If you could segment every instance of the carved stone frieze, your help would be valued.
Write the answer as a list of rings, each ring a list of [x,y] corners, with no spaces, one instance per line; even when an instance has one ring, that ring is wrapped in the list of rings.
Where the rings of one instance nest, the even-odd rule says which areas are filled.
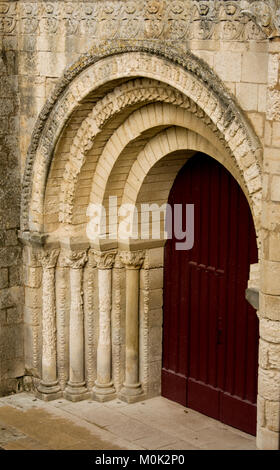
[[[92,38],[105,39],[167,39],[171,40],[194,39],[223,39],[228,40],[245,39],[262,39],[272,34],[278,33],[280,28],[279,0],[260,1],[236,0],[231,1],[217,0],[200,1],[196,0],[149,0],[131,1],[119,0],[118,2],[102,1],[85,2],[80,0],[69,2],[54,1],[50,2],[36,1],[32,2],[23,0],[0,3],[0,32],[7,34],[15,34],[19,31],[24,34],[57,34],[62,32],[67,35],[90,34]],[[251,27],[255,22],[256,28]]]
[[[280,4],[279,0],[255,1],[241,0],[240,3],[241,10],[241,14],[249,17],[260,29],[264,33],[266,37],[280,37]]]

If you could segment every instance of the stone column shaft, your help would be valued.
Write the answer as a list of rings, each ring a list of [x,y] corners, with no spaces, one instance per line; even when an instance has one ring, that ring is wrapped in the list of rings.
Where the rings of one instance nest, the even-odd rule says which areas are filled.
[[[83,267],[87,259],[85,252],[71,252],[66,258],[66,262],[70,268],[70,294],[71,298],[70,307],[70,326],[69,349],[69,380],[65,392],[65,397],[72,401],[79,401],[88,397],[87,389],[85,385],[84,360],[84,325],[82,284],[83,272]]]
[[[94,297],[95,299],[95,290],[97,290],[97,286],[95,284],[96,261],[90,249],[88,255],[89,259],[84,272],[84,305],[85,327],[85,368],[88,390],[92,389],[94,385],[96,377],[96,365],[97,357],[96,359],[97,339],[97,321],[98,309],[95,304]]]
[[[70,364],[69,377],[71,383],[80,383],[84,385],[84,337],[83,314],[83,304],[81,288],[82,278],[82,269],[74,269],[70,268],[70,282],[71,294],[70,317],[70,339],[69,343],[70,353]]]
[[[55,298],[55,267],[59,253],[58,249],[50,251],[44,252],[40,255],[43,268],[42,283],[43,295],[42,312],[42,379],[37,390],[37,393],[40,398],[47,400],[55,399],[62,395],[57,379],[56,358],[56,321]]]
[[[100,303],[99,310],[99,338],[97,354],[97,382],[100,384],[106,384],[111,382],[111,340],[110,342],[111,332],[110,330],[111,322],[110,316],[111,312],[111,270],[99,270],[99,283],[98,281],[99,289]]]
[[[95,252],[95,257],[98,269],[99,306],[99,334],[97,352],[97,379],[93,391],[95,399],[102,401],[106,401],[115,397],[115,388],[112,379],[112,355],[111,332],[111,319],[112,297],[112,269],[115,258],[116,252],[105,252],[103,253]]]
[[[143,392],[141,385],[139,382],[139,271],[144,259],[144,252],[140,251],[141,252],[122,252],[120,255],[122,261],[125,265],[126,269],[126,355],[125,378],[125,382],[121,392],[121,398],[128,402],[134,402],[140,399]]]
[[[126,364],[127,362],[125,382],[127,386],[139,383],[139,313],[138,309],[139,301],[139,269],[128,269],[126,273],[126,345]]]
[[[69,369],[69,356],[68,349],[69,345],[66,339],[66,313],[68,309],[67,294],[69,291],[69,286],[66,277],[66,273],[68,270],[63,264],[59,263],[56,269],[56,307],[57,339],[57,357],[58,379],[62,390],[65,390],[66,384],[68,379]]]

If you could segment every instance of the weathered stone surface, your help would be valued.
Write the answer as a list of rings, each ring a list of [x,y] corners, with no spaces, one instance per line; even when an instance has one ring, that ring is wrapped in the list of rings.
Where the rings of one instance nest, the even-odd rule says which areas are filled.
[[[9,247],[5,248],[0,248],[0,267],[8,267],[13,265],[18,264],[19,259],[20,257],[21,251],[20,247]]]
[[[0,3],[0,35],[2,51],[0,60],[0,390],[15,391],[24,365],[41,378],[43,352],[49,351],[55,369],[56,360],[60,385],[64,389],[69,369],[69,337],[75,338],[75,332],[70,325],[69,312],[80,312],[79,333],[85,328],[85,379],[90,389],[96,377],[96,344],[98,336],[106,339],[108,353],[112,341],[112,375],[118,392],[124,380],[126,331],[125,322],[125,302],[132,292],[126,292],[125,271],[119,259],[112,269],[112,298],[104,292],[88,266],[81,271],[80,283],[74,281],[70,292],[69,268],[59,261],[59,267],[47,265],[39,253],[44,242],[57,251],[60,243],[72,249],[73,241],[89,246],[84,229],[88,221],[86,214],[88,201],[106,202],[111,192],[132,203],[139,197],[166,203],[173,180],[183,163],[175,152],[190,149],[210,154],[227,167],[242,187],[251,206],[261,247],[260,279],[250,278],[248,286],[260,289],[260,366],[258,410],[258,444],[260,448],[276,448],[278,402],[276,395],[279,364],[280,280],[279,255],[280,210],[279,155],[280,90],[279,69],[280,47],[277,38],[280,33],[278,2],[224,1],[209,2],[153,1],[60,1],[49,2],[20,0]],[[160,394],[164,248],[143,247],[143,239],[138,249],[147,249],[140,274],[140,377],[146,395]],[[99,303],[107,305],[107,320],[112,307],[112,323],[99,324]],[[172,150],[175,154],[166,167],[156,159]],[[25,324],[25,365],[23,359],[22,310]],[[24,244],[23,253],[16,233],[21,227]],[[42,284],[42,269],[50,287]],[[42,333],[42,294],[45,319]],[[45,340],[50,329],[53,333],[50,342]],[[56,326],[58,345],[54,342]],[[118,243],[111,240],[114,250]],[[177,132],[175,126],[185,129]]]
[[[279,392],[280,374],[280,370],[269,370],[259,369],[258,387],[258,391],[261,396],[267,400],[279,401]]]
[[[280,424],[280,405],[279,401],[274,402],[270,401],[266,401],[265,404],[265,414],[267,427],[272,431],[279,432]]]
[[[265,317],[272,320],[280,321],[280,296],[267,295],[262,293],[260,293],[260,308],[259,312],[261,317]]]
[[[13,266],[9,267],[9,287],[19,286],[22,285],[22,265],[20,264],[16,265],[18,266]]]
[[[0,342],[0,351],[2,359],[9,358],[9,359],[16,358],[23,358],[23,325],[8,325],[1,327]]]
[[[272,343],[260,338],[259,345],[259,363],[263,369],[276,369],[280,370],[280,344],[278,343]]]
[[[242,70],[241,79],[243,82],[254,83],[267,83],[268,56],[269,55],[265,53],[247,52],[242,55]]]
[[[271,197],[272,201],[280,202],[280,176],[276,175],[272,177],[271,190]]]
[[[36,288],[40,287],[42,279],[42,271],[40,267],[31,267],[27,265],[24,265],[23,269],[23,273],[24,285],[28,287],[35,288]]]
[[[258,427],[257,432],[257,447],[262,450],[279,450],[279,432],[275,432],[263,427]]]
[[[13,307],[16,305],[22,305],[23,301],[23,288],[18,286],[16,287],[8,288],[1,290],[0,303],[0,309]]]
[[[8,287],[8,282],[9,284],[8,277],[8,269],[6,268],[1,268],[0,271],[0,289],[3,289]]]
[[[158,268],[154,269],[150,269],[148,274],[149,278],[149,285],[150,289],[158,289],[163,287],[163,269],[161,268]],[[144,270],[140,271],[140,288],[144,288],[144,275],[143,271]]]
[[[265,402],[264,398],[259,395],[258,394],[257,401],[257,421],[260,427],[264,427],[265,425]]]
[[[280,285],[279,281],[280,277],[280,263],[272,261],[263,260],[262,263],[262,275],[261,273],[262,280],[262,284],[261,286],[262,292],[267,294],[274,295],[280,295]]]
[[[267,319],[261,318],[260,321],[260,336],[267,341],[280,344],[280,322],[278,321],[274,321]]]

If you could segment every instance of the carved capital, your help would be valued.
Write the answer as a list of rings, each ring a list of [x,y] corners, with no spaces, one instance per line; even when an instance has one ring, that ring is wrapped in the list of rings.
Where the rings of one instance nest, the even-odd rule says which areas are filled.
[[[94,250],[92,250],[98,269],[110,269],[113,267],[115,259],[117,253],[115,250],[111,251],[101,252]]]
[[[120,258],[123,264],[125,265],[126,269],[140,269],[143,263],[145,256],[145,252],[143,251],[123,251],[125,252],[120,252]]]
[[[59,250],[55,249],[56,250],[49,250],[43,251],[38,254],[38,258],[40,261],[44,269],[50,269],[55,268],[59,254]]]
[[[86,251],[71,251],[64,253],[63,257],[64,259],[65,266],[67,266],[71,268],[72,269],[81,269],[84,265],[88,259]]]

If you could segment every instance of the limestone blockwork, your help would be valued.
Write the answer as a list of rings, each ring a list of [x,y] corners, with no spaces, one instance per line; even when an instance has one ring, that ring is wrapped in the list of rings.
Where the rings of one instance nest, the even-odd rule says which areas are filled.
[[[114,230],[122,221],[117,209],[124,204],[165,204],[179,169],[197,152],[208,154],[222,164],[238,182],[248,201],[254,220],[259,251],[259,263],[251,267],[249,286],[259,292],[259,315],[260,321],[257,444],[260,449],[279,449],[280,403],[280,167],[279,163],[280,129],[279,59],[280,55],[280,2],[214,0],[204,1],[185,0],[97,1],[21,1],[0,3],[0,36],[2,41],[0,99],[0,136],[3,155],[0,165],[0,393],[30,389],[46,401],[62,396],[74,402],[91,397],[102,402],[117,397],[128,403],[161,394],[163,268],[164,264],[164,233],[157,241],[134,238],[124,241]],[[88,237],[92,204],[102,204],[107,212],[105,231],[92,241]],[[116,217],[110,226],[110,196],[117,197]]]

